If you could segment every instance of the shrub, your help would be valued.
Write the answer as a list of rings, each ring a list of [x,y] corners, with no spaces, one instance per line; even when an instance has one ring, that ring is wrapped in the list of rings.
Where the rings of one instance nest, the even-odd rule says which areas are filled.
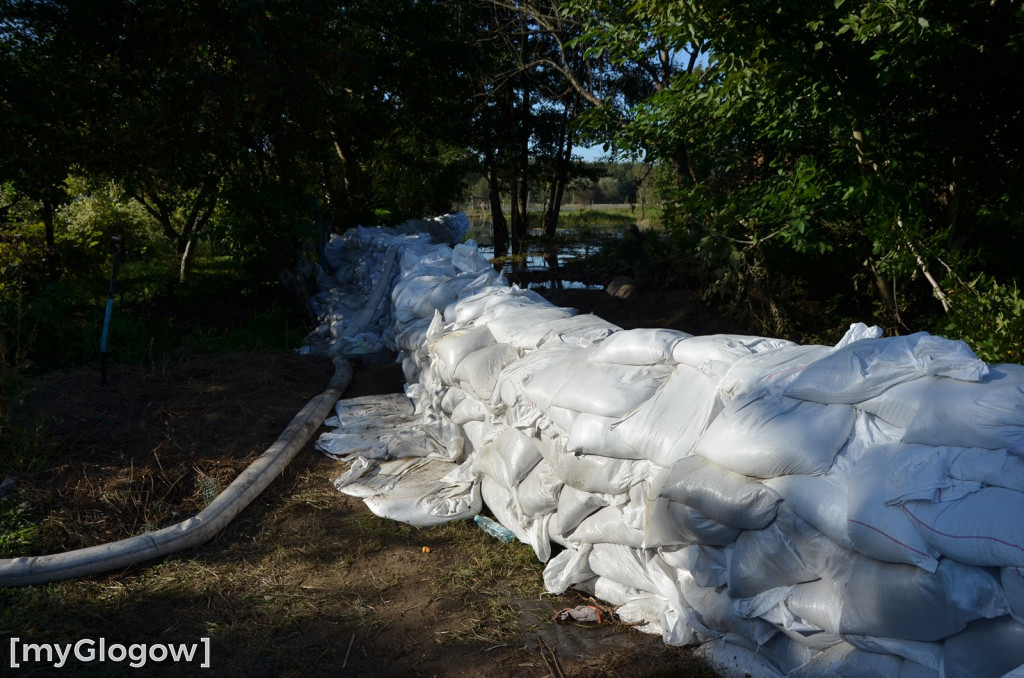
[[[1000,284],[993,278],[982,275],[969,282],[960,282],[952,287],[949,292],[951,310],[946,319],[945,334],[951,338],[960,339],[968,343],[978,356],[989,363],[1009,362],[1014,363],[1024,362],[1024,301],[1015,281],[1009,284]]]

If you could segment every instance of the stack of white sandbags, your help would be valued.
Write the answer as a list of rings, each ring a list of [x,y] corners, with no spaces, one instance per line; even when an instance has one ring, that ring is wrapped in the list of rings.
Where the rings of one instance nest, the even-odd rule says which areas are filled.
[[[308,337],[306,351],[354,356],[376,353],[385,349],[395,350],[395,311],[390,302],[390,296],[401,265],[400,258],[411,251],[429,256],[440,247],[449,252],[446,258],[451,261],[450,246],[460,242],[465,236],[469,227],[468,217],[460,212],[426,220],[410,220],[396,227],[357,227],[340,234],[333,234],[324,249],[324,265],[317,270],[318,293],[310,299],[311,307],[317,314],[322,324]]]
[[[880,329],[856,325],[836,347],[802,346],[776,339],[722,335],[698,337],[663,329],[622,330],[598,318],[554,307],[536,294],[503,285],[471,246],[405,258],[392,300],[414,416],[372,451],[351,450],[352,467],[337,483],[340,490],[363,496],[376,513],[422,525],[471,516],[484,505],[546,563],[545,584],[554,593],[574,586],[615,605],[623,619],[641,621],[671,644],[701,644],[717,666],[760,675],[826,676],[995,676],[1024,671],[1024,366],[986,366],[964,344],[925,334],[879,339]],[[338,411],[342,429],[360,413]]]

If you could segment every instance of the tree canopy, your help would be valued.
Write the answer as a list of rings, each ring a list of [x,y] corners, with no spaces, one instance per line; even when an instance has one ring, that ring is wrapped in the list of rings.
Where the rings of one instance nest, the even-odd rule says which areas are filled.
[[[680,257],[701,273],[708,293],[761,320],[765,333],[784,334],[800,329],[793,300],[807,301],[817,317],[876,318],[895,328],[944,330],[966,336],[981,325],[991,334],[1024,314],[1015,288],[1021,272],[1015,255],[1024,233],[1024,95],[1018,85],[1024,59],[1024,7],[1010,0],[836,0],[830,3],[700,0],[398,0],[394,2],[301,0],[0,0],[0,179],[5,195],[35,201],[44,231],[43,250],[55,252],[55,220],[76,189],[135,201],[180,259],[183,276],[198,237],[215,237],[243,261],[280,268],[317,228],[384,222],[446,211],[471,171],[486,177],[499,254],[527,238],[528,196],[545,195],[540,227],[553,233],[565,188],[581,170],[573,152],[580,144],[603,145],[620,160],[641,160],[672,178],[660,188],[664,224]]]
[[[621,86],[597,95],[589,120],[622,150],[677,166],[674,225],[693,234],[693,247],[720,264],[716,278],[750,304],[759,297],[775,304],[796,280],[852,296],[856,280],[871,282],[895,323],[921,310],[954,307],[952,297],[983,275],[1014,281],[1021,273],[1012,253],[1021,245],[1024,131],[1019,75],[1024,57],[1024,9],[1019,2],[983,1],[838,0],[830,4],[656,0],[609,3],[599,0],[570,0],[561,7],[584,31],[574,43],[591,55],[604,56],[620,78],[635,72],[644,86]]]

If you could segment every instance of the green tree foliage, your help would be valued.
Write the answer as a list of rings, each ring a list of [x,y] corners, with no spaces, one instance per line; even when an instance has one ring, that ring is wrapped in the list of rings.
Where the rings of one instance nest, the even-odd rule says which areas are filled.
[[[0,6],[0,105],[13,124],[4,128],[0,175],[30,196],[56,206],[64,200],[63,182],[72,167],[89,177],[113,179],[147,210],[180,256],[183,276],[196,242],[217,213],[234,213],[233,224],[272,231],[285,222],[312,224],[317,209],[325,210],[339,228],[368,221],[382,209],[397,219],[430,213],[456,196],[463,166],[472,94],[470,75],[474,58],[469,49],[476,25],[471,2],[393,2],[301,0],[188,0],[77,0],[73,2],[3,0]],[[283,239],[261,232],[257,237],[278,252]]]
[[[832,3],[723,2],[570,0],[562,8],[586,26],[579,44],[593,54],[605,54],[625,75],[652,62],[652,51],[698,57],[636,97],[605,97],[590,118],[622,148],[637,150],[654,160],[679,164],[684,150],[688,171],[679,173],[673,202],[675,225],[705,257],[722,292],[727,290],[766,320],[766,330],[789,330],[783,305],[786,296],[818,289],[817,301],[863,298],[863,290],[874,289],[888,321],[927,323],[927,316],[949,302],[950,270],[967,280],[980,271],[1003,278],[1020,275],[1011,254],[1020,246],[1024,200],[1022,93],[1017,84],[1024,57],[1024,10],[1019,3],[978,1],[838,0]],[[863,315],[870,308],[853,305],[847,311]]]

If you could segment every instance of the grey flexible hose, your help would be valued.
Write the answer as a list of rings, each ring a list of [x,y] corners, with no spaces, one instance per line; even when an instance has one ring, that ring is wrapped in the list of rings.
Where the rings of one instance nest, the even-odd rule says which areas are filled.
[[[0,560],[0,586],[21,586],[86,576],[132,565],[202,544],[213,537],[256,498],[283,470],[307,443],[352,381],[352,367],[347,359],[334,357],[335,372],[326,390],[309,401],[297,414],[271,447],[255,460],[209,505],[193,517],[166,528],[108,543],[59,554]]]

